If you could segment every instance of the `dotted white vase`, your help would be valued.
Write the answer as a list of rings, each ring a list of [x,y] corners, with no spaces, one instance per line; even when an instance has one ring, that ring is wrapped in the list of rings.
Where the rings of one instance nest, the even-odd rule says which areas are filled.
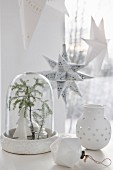
[[[111,128],[110,123],[104,116],[104,107],[100,105],[97,105],[89,104],[84,106],[84,113],[79,119],[77,122],[76,129],[76,136],[80,138],[81,144],[82,146],[88,149],[94,150],[98,150],[103,148],[109,143],[111,136]]]

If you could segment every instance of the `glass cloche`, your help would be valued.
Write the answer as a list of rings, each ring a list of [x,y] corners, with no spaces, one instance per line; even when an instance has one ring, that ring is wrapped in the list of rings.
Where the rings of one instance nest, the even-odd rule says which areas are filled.
[[[56,136],[56,132],[54,130],[54,124],[53,103],[53,95],[52,88],[48,79],[42,75],[38,73],[35,73],[30,72],[22,74],[19,75],[14,79],[9,87],[7,96],[6,115],[6,124],[5,122],[6,127],[6,131],[3,136],[4,137],[16,142],[20,141],[24,144],[25,141],[30,144],[31,141],[33,146],[33,141],[35,141],[35,147],[36,145],[36,141],[44,141],[43,139],[47,140],[51,138],[53,142],[53,137]],[[3,144],[3,149],[8,151],[14,153],[18,153],[18,151],[12,151],[14,148],[10,151],[5,147],[5,149],[4,148],[4,141]],[[49,151],[45,149],[43,152],[44,147],[41,146],[42,148],[42,152],[38,151],[37,152],[38,153],[42,153],[47,151]],[[23,153],[19,152],[21,154],[26,154],[26,151],[22,152]],[[33,154],[34,152],[29,151],[29,153]],[[36,154],[36,150],[35,153]]]

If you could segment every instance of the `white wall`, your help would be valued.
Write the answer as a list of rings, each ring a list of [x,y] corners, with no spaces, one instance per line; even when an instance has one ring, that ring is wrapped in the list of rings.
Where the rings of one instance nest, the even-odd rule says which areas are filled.
[[[0,135],[1,133],[1,69],[0,71]],[[0,17],[0,69],[1,67],[1,15]],[[0,13],[1,11],[1,0],[0,2]]]
[[[5,104],[6,94],[8,86],[13,78],[18,74],[27,71],[37,71],[48,70],[49,68],[48,64],[47,63],[43,58],[42,56],[45,55],[57,60],[58,56],[62,51],[62,46],[64,30],[63,31],[64,26],[63,24],[64,16],[56,10],[55,10],[50,7],[46,6],[44,9],[40,19],[39,24],[38,24],[29,47],[27,50],[24,50],[23,46],[21,28],[19,15],[19,11],[18,0],[2,0],[2,46],[1,67],[1,81],[2,89],[1,87],[2,102],[1,107],[2,105],[2,131],[4,131],[5,113]],[[56,116],[56,122],[55,124],[57,130],[57,126],[59,131],[60,131],[60,124],[62,128],[62,132],[64,127],[64,122],[60,121],[59,121],[57,125],[57,119],[60,113]],[[64,105],[61,104],[60,109],[60,110],[64,110]]]

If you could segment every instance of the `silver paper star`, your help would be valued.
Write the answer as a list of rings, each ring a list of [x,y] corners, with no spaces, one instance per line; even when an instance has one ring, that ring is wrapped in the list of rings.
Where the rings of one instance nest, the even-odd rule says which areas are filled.
[[[81,96],[81,93],[80,93],[78,88],[76,84],[76,81],[83,81],[84,79],[88,79],[92,78],[92,77],[83,73],[79,72],[79,70],[86,66],[85,65],[81,65],[73,63],[70,63],[68,62],[69,60],[67,56],[65,43],[64,45],[63,43],[63,53],[61,57],[59,54],[58,62],[55,61],[47,57],[45,57],[48,63],[52,69],[53,70],[41,72],[41,74],[42,74],[46,77],[52,82],[56,82],[58,94],[58,99],[61,95],[66,103],[66,95],[68,91],[68,89],[70,89],[80,96]]]

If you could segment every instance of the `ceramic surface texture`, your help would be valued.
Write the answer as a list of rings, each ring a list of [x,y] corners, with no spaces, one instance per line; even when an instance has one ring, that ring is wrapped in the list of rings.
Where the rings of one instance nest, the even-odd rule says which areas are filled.
[[[78,119],[76,127],[76,136],[80,138],[81,144],[82,146],[88,149],[94,150],[98,150],[103,148],[109,143],[111,136],[111,127],[109,122],[104,116],[104,107],[100,105],[93,105],[89,104],[84,106],[84,112],[82,116]]]
[[[54,131],[51,136],[45,139],[35,140],[24,140],[12,139],[8,137],[6,137],[4,133],[2,136],[2,143],[1,141],[2,149],[4,150],[11,153],[22,154],[38,154],[48,152],[50,151],[50,145],[57,139],[58,135],[56,131]],[[51,130],[48,129],[48,133],[49,131],[51,135]]]

